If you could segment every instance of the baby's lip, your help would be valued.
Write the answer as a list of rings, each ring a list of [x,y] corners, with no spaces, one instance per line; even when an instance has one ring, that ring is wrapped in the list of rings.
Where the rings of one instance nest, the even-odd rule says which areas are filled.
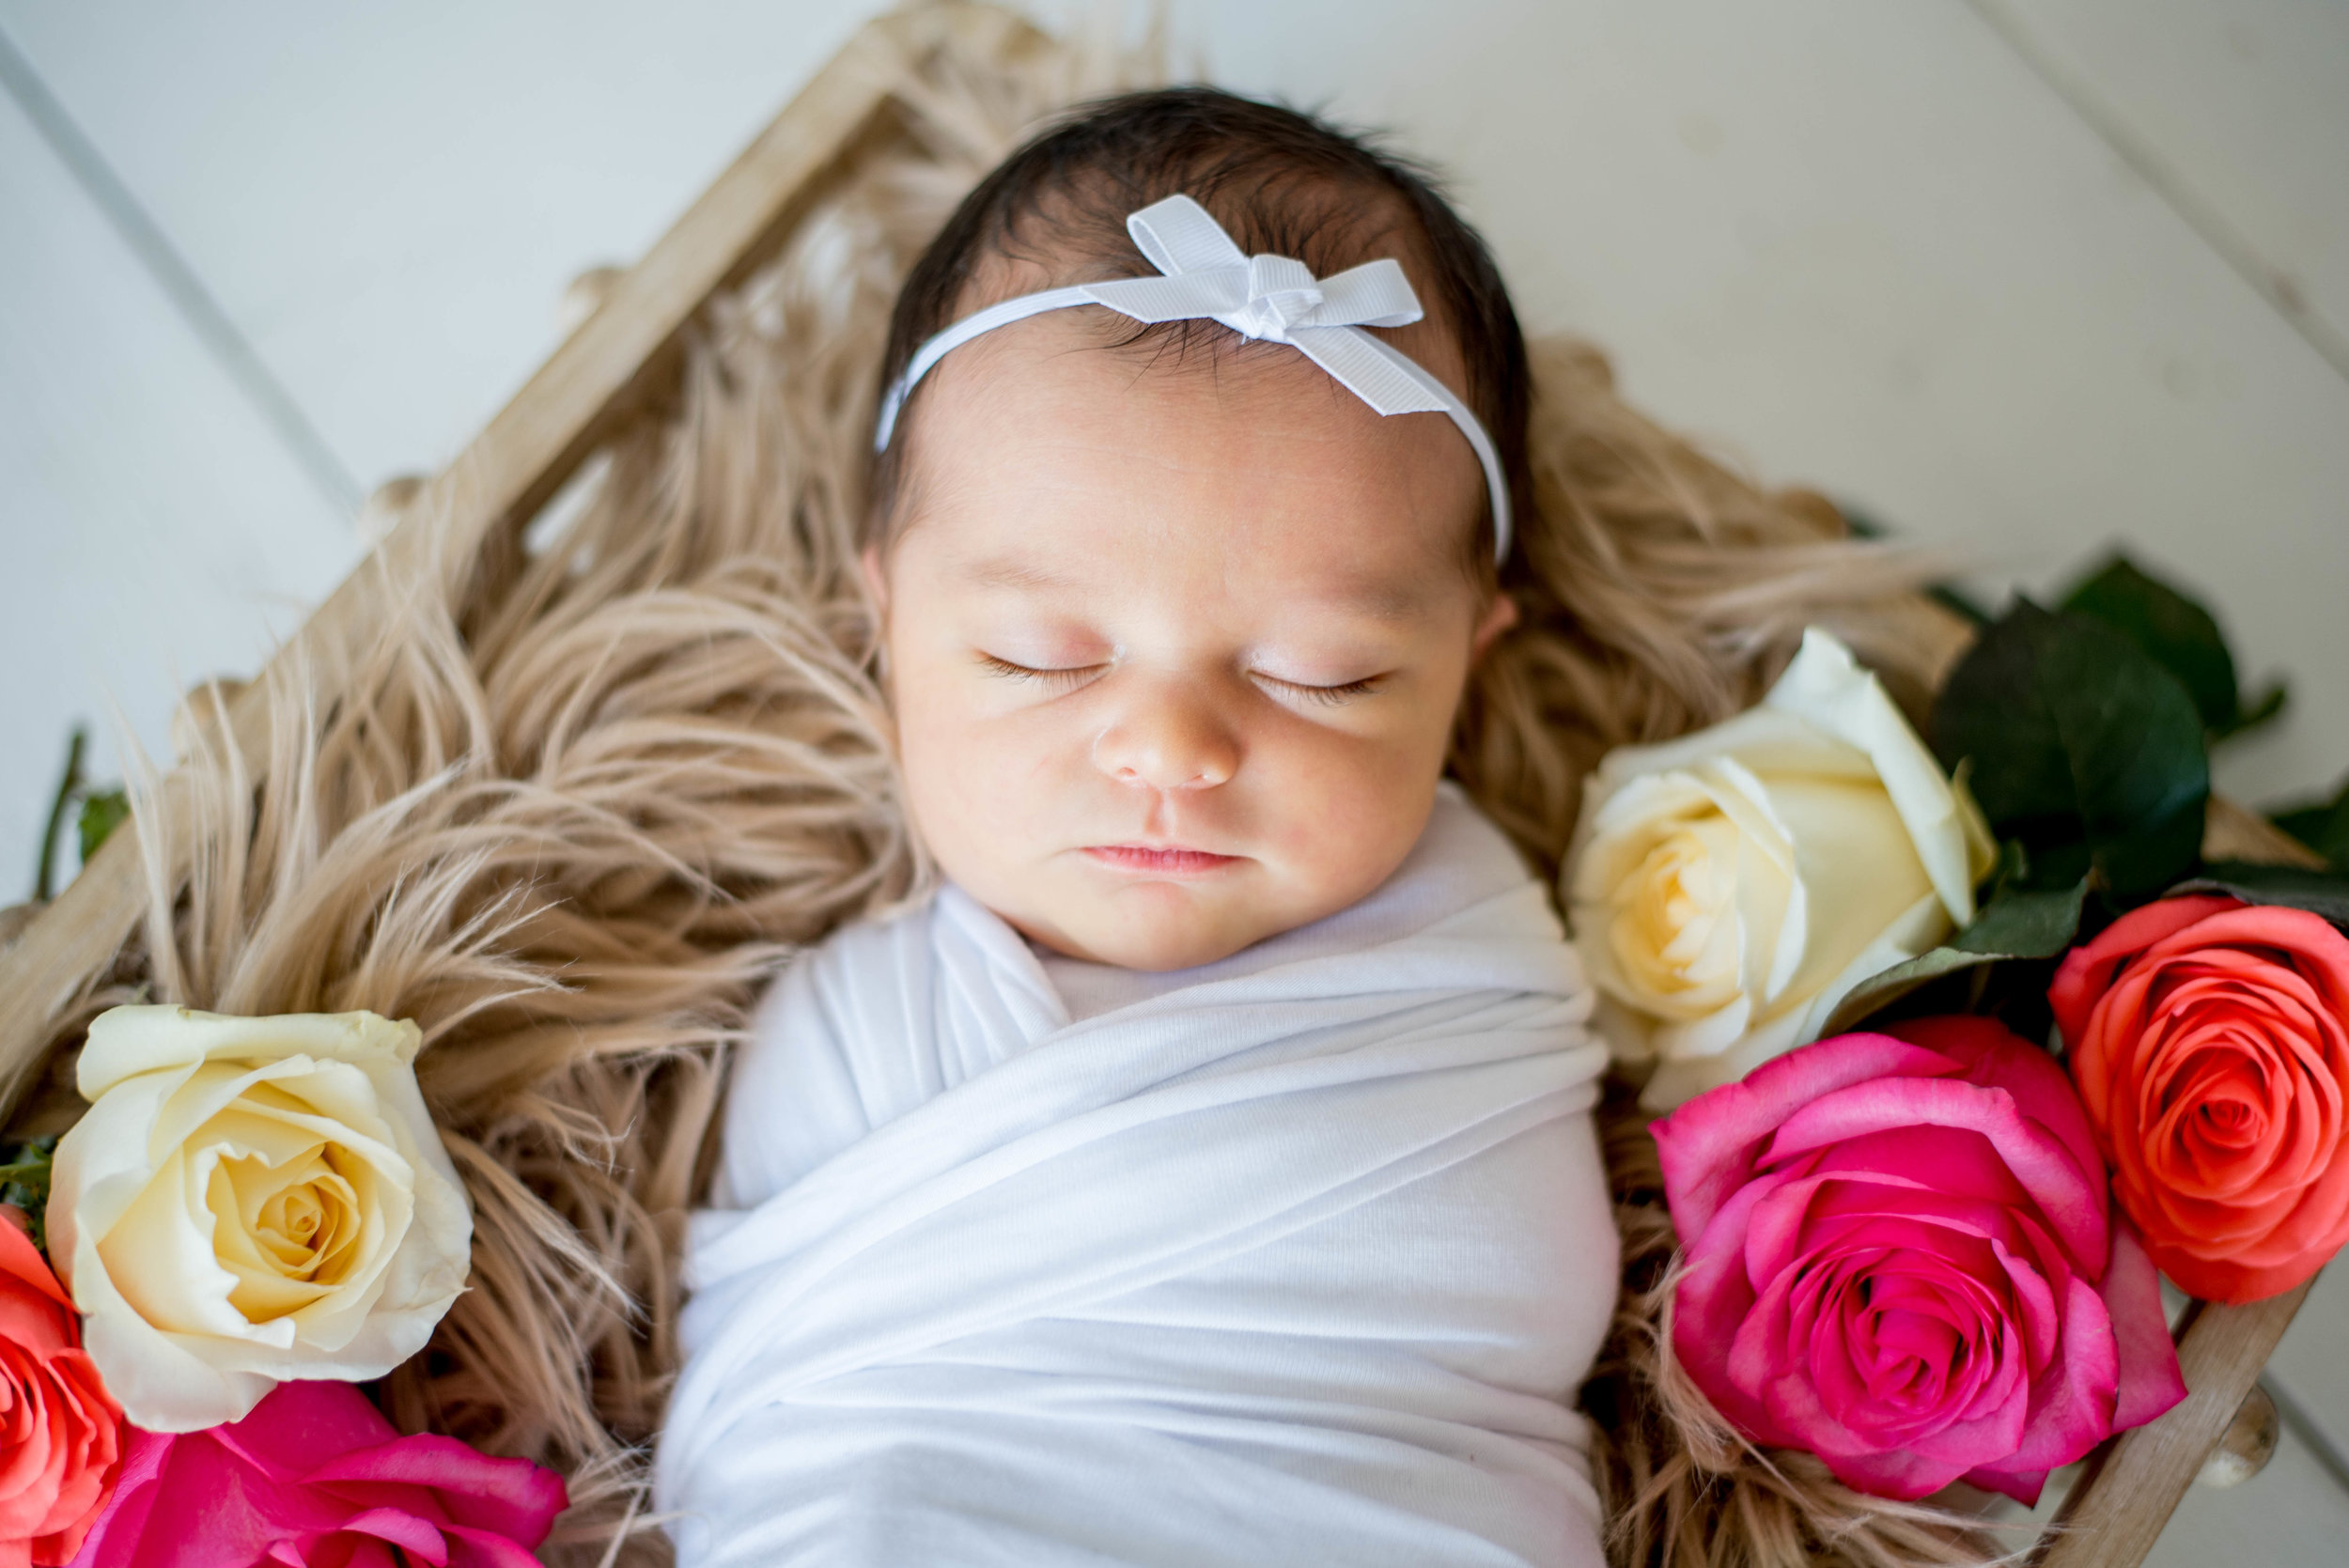
[[[1204,875],[1239,862],[1244,857],[1225,855],[1177,845],[1128,844],[1087,846],[1082,852],[1097,863],[1119,870],[1177,876]]]

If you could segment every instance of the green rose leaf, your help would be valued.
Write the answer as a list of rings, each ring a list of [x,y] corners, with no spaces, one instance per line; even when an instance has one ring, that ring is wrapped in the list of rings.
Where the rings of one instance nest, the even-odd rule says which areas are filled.
[[[2093,616],[2126,635],[2178,680],[2191,697],[2214,741],[2275,719],[2286,703],[2286,692],[2279,682],[2248,706],[2239,695],[2235,664],[2215,619],[2202,605],[2135,566],[2124,556],[2115,555],[2109,563],[2074,587],[2061,608]]]
[[[82,800],[77,821],[79,852],[82,864],[87,864],[107,837],[130,816],[131,809],[127,793],[119,789],[88,792]]]
[[[2326,858],[2335,869],[2349,874],[2349,781],[2344,781],[2341,790],[2329,801],[2319,801],[2276,813],[2270,819],[2276,826]]]
[[[1947,946],[1964,953],[1994,958],[2045,958],[2059,955],[2070,946],[2080,925],[2087,885],[2084,881],[2061,891],[2006,891],[1993,898],[1968,925],[1951,939]]]
[[[1974,921],[1942,945],[1876,974],[1854,988],[1837,1007],[1821,1032],[1823,1037],[1844,1032],[1929,982],[1953,972],[2010,959],[2045,959],[2063,953],[2078,931],[2088,884],[2085,880],[2064,890],[2004,890],[1984,906]]]
[[[2212,737],[2214,743],[2259,727],[2280,716],[2287,706],[2289,692],[2287,685],[2279,678],[2255,702],[2242,708],[2236,721],[2231,725],[2214,733]]]
[[[2201,714],[2179,681],[2134,641],[2099,618],[2077,612],[2055,614],[2025,600],[1984,631],[1945,683],[1934,714],[1934,744],[1945,767],[1969,763],[1972,793],[1995,831],[2024,842],[2037,888],[2059,891],[2091,872],[2123,900],[2149,895],[2191,872],[2197,858],[2210,785]]]
[[[28,1217],[30,1236],[36,1247],[46,1250],[45,1217],[56,1136],[48,1135],[0,1147],[0,1202],[19,1207]]]
[[[2200,875],[2169,890],[2173,893],[2224,893],[2253,904],[2281,906],[2308,910],[2349,930],[2349,877],[2330,872],[2245,862],[2219,862],[2207,864]]]

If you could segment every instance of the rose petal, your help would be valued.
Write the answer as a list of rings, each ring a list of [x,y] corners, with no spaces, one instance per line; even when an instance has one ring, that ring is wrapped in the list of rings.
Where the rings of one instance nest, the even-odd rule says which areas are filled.
[[[2088,1036],[2090,1012],[2098,999],[2109,988],[2118,970],[2142,952],[2213,914],[2245,907],[2239,899],[2206,894],[2158,900],[2126,913],[2087,945],[2073,948],[2062,960],[2049,991],[2049,1001],[2065,1040],[2076,1048]]]
[[[2013,1096],[2002,1089],[1984,1089],[1961,1081],[1886,1078],[1819,1099],[1792,1114],[1773,1137],[1766,1158],[1773,1160],[1856,1137],[1907,1126],[1949,1126],[1975,1132],[1988,1140],[2037,1203],[2079,1268],[2093,1268],[2108,1248],[2104,1194],[2054,1135],[2023,1118]]]
[[[1750,1177],[1764,1145],[1788,1118],[1821,1096],[1892,1075],[1923,1075],[1957,1071],[1956,1063],[1886,1035],[1857,1033],[1820,1042],[1760,1065],[1745,1079],[1703,1093],[1652,1126],[1664,1174],[1669,1210],[1684,1243],[1705,1229],[1730,1191]]]
[[[2020,1444],[2008,1454],[1985,1457],[1985,1463],[2024,1470],[2050,1469],[2080,1457],[2110,1432],[2120,1373],[2115,1339],[2103,1303],[2088,1281],[2075,1277],[2066,1282],[2062,1341],[2063,1359],[2060,1374],[2042,1380],[2037,1390],[2041,1395]]]
[[[1964,1473],[1942,1461],[1926,1458],[1913,1451],[1897,1448],[1864,1452],[1816,1451],[1833,1475],[1854,1489],[1874,1495],[1902,1500],[1918,1500],[1950,1484]]]
[[[2134,1227],[2124,1219],[2115,1223],[2110,1259],[2100,1290],[2116,1339],[2120,1371],[2112,1429],[2128,1430],[2153,1420],[2181,1402],[2187,1392],[2161,1302],[2158,1278]]]
[[[1765,699],[1766,705],[1799,717],[1826,734],[1864,753],[1902,818],[1952,922],[1960,926],[1974,917],[1973,888],[1993,851],[1984,830],[1968,817],[1964,802],[1873,674],[1859,668],[1847,648],[1828,633],[1807,628],[1798,654]]]
[[[560,1479],[523,1461],[483,1457],[450,1437],[399,1437],[362,1394],[346,1383],[282,1384],[241,1421],[205,1432],[169,1436],[139,1433],[113,1499],[86,1541],[75,1568],[222,1568],[223,1564],[396,1562],[393,1546],[410,1559],[457,1568],[521,1568],[568,1500]]]
[[[1733,1197],[1731,1209],[1688,1249],[1681,1280],[1673,1294],[1672,1336],[1675,1355],[1694,1383],[1730,1421],[1766,1441],[1788,1441],[1771,1426],[1762,1406],[1731,1372],[1740,1325],[1752,1315],[1756,1297],[1745,1273],[1741,1247],[1744,1212],[1768,1193],[1769,1184],[1758,1183]]]
[[[1935,891],[1906,825],[1880,784],[1781,773],[1758,782],[1796,858],[1794,886],[1800,895],[1801,923],[1791,956],[1799,964],[1781,961],[1767,988],[1747,986],[1774,1014],[1784,1010],[1783,999],[1805,1001],[1818,996],[1883,932]],[[1936,898],[1932,908],[1936,934],[1949,929],[1949,917]]]
[[[1970,1485],[2005,1496],[2029,1508],[2037,1506],[2049,1472],[2008,1466],[1987,1465],[1977,1467],[1959,1478]]]
[[[1971,1016],[1915,1018],[1890,1026],[1886,1032],[1962,1063],[1967,1080],[2007,1091],[2022,1115],[2054,1134],[2069,1152],[2085,1178],[2096,1178],[2103,1163],[2089,1119],[2064,1069],[2045,1052],[2021,1041],[1992,1019]]]
[[[60,1315],[72,1313],[72,1302],[26,1233],[13,1224],[0,1225],[0,1278],[10,1279],[54,1306]],[[58,1322],[68,1321],[61,1315]]]
[[[371,1538],[437,1568],[446,1568],[450,1556],[444,1535],[434,1524],[403,1507],[376,1507],[350,1514],[334,1527],[339,1532]]]
[[[535,1552],[502,1535],[452,1525],[444,1531],[450,1546],[450,1568],[539,1568],[539,1560]]]
[[[366,1064],[387,1062],[405,1067],[412,1065],[422,1040],[416,1025],[359,1012],[334,1015],[292,1014],[251,1017],[228,1016],[167,1005],[114,1007],[92,1021],[76,1064],[78,1088],[91,1102],[131,1076],[156,1071],[190,1068],[209,1060],[262,1061],[301,1055]]]
[[[120,1467],[116,1474],[114,1493],[82,1542],[72,1568],[139,1568],[138,1544],[149,1538],[147,1529],[160,1488],[154,1483],[170,1454],[172,1439],[133,1430],[127,1433]]]
[[[357,1495],[370,1485],[401,1485],[438,1488],[444,1492],[451,1522],[498,1532],[515,1539],[540,1539],[567,1503],[564,1484],[552,1472],[521,1459],[489,1456],[454,1438],[431,1435],[418,1435],[344,1453],[313,1470],[308,1483]]]

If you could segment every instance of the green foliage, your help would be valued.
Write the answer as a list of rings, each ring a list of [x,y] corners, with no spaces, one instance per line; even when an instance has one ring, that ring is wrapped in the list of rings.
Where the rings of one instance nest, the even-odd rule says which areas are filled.
[[[31,895],[34,902],[46,902],[54,894],[55,847],[65,817],[83,784],[83,762],[87,741],[86,732],[78,725],[70,734],[68,752],[40,841],[35,884]]]
[[[2340,791],[2328,801],[2317,801],[2279,812],[2271,819],[2276,826],[2324,857],[2336,871],[2349,876],[2349,780],[2344,782]]]
[[[2336,924],[2349,929],[2349,877],[2325,871],[2243,862],[2217,862],[2203,867],[2201,875],[2169,891],[2178,893],[2218,893],[2240,898],[2248,903],[2295,908],[2317,913]]]
[[[2070,945],[2080,924],[2088,885],[2085,879],[2062,890],[2001,889],[1981,908],[1973,922],[1940,946],[1872,977],[1844,997],[1822,1032],[1828,1035],[1847,1032],[1927,984],[1947,975],[2012,959],[2046,959],[2058,956]]]
[[[2060,892],[2091,877],[2111,901],[2123,904],[2150,896],[2190,872],[2196,862],[2209,789],[2204,724],[2193,699],[2174,675],[2136,642],[2099,617],[2077,612],[2054,613],[2022,600],[1987,629],[1952,674],[1935,707],[1933,740],[1946,767],[1969,766],[1972,793],[1994,830],[2026,850],[2026,891]]]
[[[2048,1030],[2045,987],[2061,954],[2119,912],[2170,892],[2223,892],[2252,902],[2306,908],[2349,928],[2349,782],[2335,798],[2279,815],[2277,824],[2328,858],[2333,874],[2199,860],[2209,793],[2209,747],[2277,716],[2286,698],[2280,683],[2249,701],[2239,691],[2234,660],[2210,612],[2118,554],[2079,581],[2054,613],[2023,599],[1983,629],[1945,684],[1933,712],[1933,744],[1943,764],[1962,775],[2000,841],[2000,861],[1977,919],[1940,946],[1862,982],[1838,1007],[1825,1032],[1843,1032],[1890,1009],[1898,1017],[1955,1007],[1998,1015],[2027,1037]]]
[[[2084,881],[2063,890],[2001,892],[1979,912],[1975,920],[1949,940],[1948,947],[1966,954],[1992,957],[2046,958],[2060,955],[2070,944],[2080,924],[2087,887]]]
[[[2248,704],[2238,691],[2235,663],[2214,617],[2202,605],[2138,567],[2123,555],[2116,554],[2101,568],[2079,582],[2061,603],[2062,610],[2094,616],[2125,635],[2177,679],[2192,699],[2213,743],[2275,719],[2286,705],[2286,689],[2279,681]]]
[[[32,899],[46,903],[56,892],[56,854],[58,842],[69,817],[76,824],[81,864],[86,864],[105,838],[130,815],[129,800],[122,788],[93,788],[84,775],[84,761],[87,746],[87,731],[77,725],[70,732],[66,760],[54,794],[40,844]]]
[[[85,865],[92,859],[107,837],[130,816],[131,809],[127,792],[117,788],[86,792],[83,798],[77,821],[80,862]]]
[[[14,1204],[29,1216],[31,1240],[46,1251],[45,1215],[50,1188],[52,1164],[57,1138],[46,1136],[8,1145],[0,1151],[7,1158],[0,1165],[0,1203]]]

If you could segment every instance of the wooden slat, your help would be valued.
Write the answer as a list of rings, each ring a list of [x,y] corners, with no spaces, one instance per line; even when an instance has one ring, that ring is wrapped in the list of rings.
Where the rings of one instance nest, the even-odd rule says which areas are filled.
[[[2313,1284],[2313,1280],[2281,1296],[2243,1307],[2196,1305],[2178,1343],[2188,1398],[2153,1422],[2122,1435],[2094,1456],[2030,1561],[2042,1568],[2137,1568],[2150,1552],[2187,1488],[2231,1422]]]
[[[552,496],[667,364],[687,323],[713,293],[739,276],[795,218],[824,175],[877,124],[905,67],[956,30],[1006,42],[1020,23],[988,7],[941,5],[886,16],[863,27],[692,206],[468,446],[403,513],[400,523],[272,660],[270,665],[334,670],[368,643],[397,585],[472,571],[484,546],[502,526],[518,526]],[[39,1066],[59,1015],[136,926],[147,902],[147,876],[133,833],[116,832],[63,894],[0,952],[0,1118],[13,1108]],[[263,682],[254,681],[230,704],[229,733],[257,768],[267,743]],[[179,810],[176,782],[166,780],[158,809]]]
[[[2233,860],[2319,870],[2326,869],[2326,859],[2263,818],[2226,799],[2212,797],[2201,852],[2207,861]]]

